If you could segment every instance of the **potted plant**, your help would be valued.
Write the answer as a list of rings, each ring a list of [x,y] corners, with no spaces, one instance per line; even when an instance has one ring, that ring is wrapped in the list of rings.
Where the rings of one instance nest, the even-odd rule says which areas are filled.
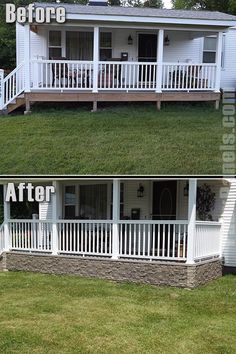
[[[198,187],[197,190],[197,218],[202,221],[212,221],[213,219],[212,214],[211,214],[215,207],[215,193],[213,192],[212,191],[210,186],[206,184],[203,185]]]

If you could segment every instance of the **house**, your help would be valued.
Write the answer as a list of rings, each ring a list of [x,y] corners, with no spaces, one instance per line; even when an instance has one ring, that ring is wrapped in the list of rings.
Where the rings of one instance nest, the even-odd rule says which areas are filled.
[[[16,42],[17,68],[4,78],[4,72],[0,70],[0,110],[9,112],[24,104],[28,113],[32,102],[59,101],[93,102],[93,110],[96,111],[98,102],[137,101],[149,101],[156,102],[157,108],[161,109],[161,102],[172,101],[214,101],[218,109],[221,96],[220,89],[236,90],[236,45],[236,17],[218,12],[167,10],[147,8],[113,7],[107,6],[107,0],[94,0],[87,5],[64,4],[68,20],[63,24],[16,24]],[[52,6],[57,7],[63,4],[34,4],[37,7]]]
[[[229,271],[236,270],[236,179],[213,179],[139,178],[74,178],[34,178],[28,181],[35,186],[55,186],[55,192],[51,200],[38,202],[36,209],[31,209],[32,214],[22,218],[13,202],[9,203],[4,197],[4,221],[0,228],[0,251],[1,255],[0,269],[33,271],[57,274],[75,274],[83,276],[97,277],[119,281],[126,281],[183,287],[195,287],[221,276],[223,268]],[[20,183],[21,179],[8,178],[0,181],[4,186],[5,197],[9,182]]]

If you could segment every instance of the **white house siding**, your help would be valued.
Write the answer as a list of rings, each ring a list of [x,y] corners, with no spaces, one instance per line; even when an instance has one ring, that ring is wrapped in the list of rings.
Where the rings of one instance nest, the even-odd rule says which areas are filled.
[[[191,59],[193,63],[199,63],[202,59],[202,38],[192,39],[189,33],[184,31],[165,31],[165,35],[168,35],[170,39],[170,45],[164,47],[164,62],[186,62],[187,60]],[[111,29],[101,28],[101,31],[112,31],[112,56],[117,59],[121,57],[121,52],[128,52],[128,61],[138,61],[138,37],[139,33],[144,33],[147,31],[128,29]],[[47,35],[49,28],[47,27],[38,26],[37,30],[37,34],[31,31],[31,58],[47,58]],[[24,26],[17,24],[17,65],[24,60]],[[67,26],[66,30],[85,30],[87,28],[78,27],[76,28]],[[128,46],[128,37],[130,34],[133,39],[133,44]],[[151,30],[147,33],[158,33],[158,31]],[[57,26],[53,29],[59,29]],[[92,29],[87,29],[89,31]]]
[[[223,67],[222,72],[221,87],[224,89],[236,89],[236,28],[232,28],[226,33],[225,38],[225,43],[224,64],[224,69]]]
[[[225,260],[225,265],[231,267],[236,267],[236,180],[233,180],[228,190],[228,194],[224,209],[223,218],[223,224],[222,245],[222,254]]]
[[[202,38],[191,39],[190,32],[178,31],[165,31],[165,35],[168,35],[170,42],[170,46],[164,46],[164,62],[171,62],[176,63],[180,62],[185,63],[190,60],[194,63],[202,63]]]
[[[120,58],[121,56],[121,52],[128,52],[128,60],[131,61],[136,61],[138,60],[137,41],[138,32],[134,30],[124,29],[113,29],[112,32],[112,45],[113,49],[112,54],[114,58]],[[133,45],[128,45],[128,37],[130,34],[133,39]]]
[[[141,220],[150,219],[150,215],[152,212],[152,207],[151,200],[152,202],[151,193],[151,182],[149,181],[125,181],[124,186],[124,216],[129,217],[131,217],[131,209],[138,208],[140,208],[140,216]],[[138,198],[137,195],[137,190],[139,187],[140,183],[143,185],[144,189],[144,197],[142,198]]]
[[[40,27],[39,26],[37,34],[31,31],[31,55],[32,59],[35,59],[42,58],[46,59],[47,55],[47,33],[44,27]]]
[[[39,27],[38,25],[37,31],[39,32],[35,33],[31,31],[30,34],[30,45],[31,59],[44,58],[46,58],[47,52],[47,35],[46,31],[43,27]],[[18,65],[24,61],[24,26],[17,24],[16,27],[16,41],[17,55],[16,59],[17,61],[17,65]]]
[[[52,220],[52,203],[50,202],[43,202],[39,204],[39,219],[42,220]]]

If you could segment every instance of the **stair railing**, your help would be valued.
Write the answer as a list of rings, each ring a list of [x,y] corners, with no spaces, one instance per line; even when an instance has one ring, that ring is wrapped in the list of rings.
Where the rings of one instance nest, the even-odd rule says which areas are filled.
[[[25,87],[25,86],[24,63],[22,63],[14,69],[11,73],[4,78],[4,72],[1,68],[0,73],[0,110],[4,110],[7,106],[7,105],[11,103],[24,91]]]

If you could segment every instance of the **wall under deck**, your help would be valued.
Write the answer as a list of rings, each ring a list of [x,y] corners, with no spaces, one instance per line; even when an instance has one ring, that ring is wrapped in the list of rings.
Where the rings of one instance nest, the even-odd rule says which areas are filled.
[[[27,271],[53,274],[74,275],[89,277],[94,277],[122,282],[132,282],[150,284],[155,285],[193,288],[207,283],[222,276],[222,263],[220,259],[217,259],[193,265],[189,265],[177,263],[165,262],[130,261],[124,260],[98,259],[95,258],[66,256],[37,255],[21,253],[6,253],[6,266],[9,271]]]

